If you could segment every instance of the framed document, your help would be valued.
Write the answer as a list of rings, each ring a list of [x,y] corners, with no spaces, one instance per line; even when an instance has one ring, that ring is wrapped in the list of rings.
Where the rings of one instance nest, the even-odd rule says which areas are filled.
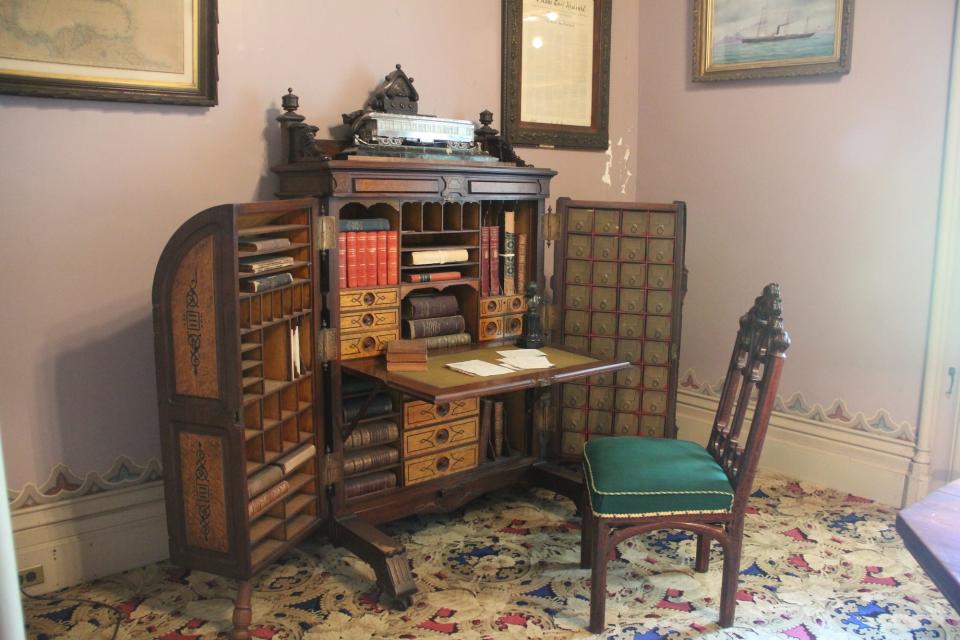
[[[47,97],[210,106],[217,105],[217,0],[117,0],[113,2],[92,2],[88,0],[61,0],[53,9],[48,2],[19,2],[0,0],[0,93]]]
[[[611,0],[502,0],[503,32],[502,65],[502,129],[511,144],[586,149],[606,149],[608,144],[609,80],[611,18]]]

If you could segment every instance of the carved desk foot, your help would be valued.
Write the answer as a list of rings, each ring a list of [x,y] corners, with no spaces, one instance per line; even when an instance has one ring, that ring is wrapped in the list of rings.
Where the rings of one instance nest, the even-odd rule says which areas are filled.
[[[334,520],[332,540],[352,552],[374,569],[379,586],[393,598],[401,611],[412,605],[412,596],[417,590],[409,566],[404,547],[372,525],[357,516]]]

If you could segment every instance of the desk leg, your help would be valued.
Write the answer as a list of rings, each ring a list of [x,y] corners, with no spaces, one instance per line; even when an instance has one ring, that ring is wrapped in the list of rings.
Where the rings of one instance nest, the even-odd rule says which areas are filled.
[[[233,616],[233,627],[231,635],[231,640],[247,640],[250,638],[249,631],[249,627],[252,617],[251,603],[252,595],[252,585],[249,580],[239,581]]]
[[[349,516],[334,521],[332,536],[335,543],[351,551],[374,569],[378,584],[397,601],[401,610],[412,605],[412,596],[417,589],[410,570],[404,547],[372,525],[358,517]]]

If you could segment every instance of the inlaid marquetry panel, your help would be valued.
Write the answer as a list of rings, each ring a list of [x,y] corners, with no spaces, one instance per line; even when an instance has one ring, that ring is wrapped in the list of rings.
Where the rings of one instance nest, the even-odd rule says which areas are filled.
[[[214,272],[213,235],[196,243],[185,255],[176,272],[170,294],[170,300],[175,389],[178,394],[210,398],[218,398],[220,394],[218,377],[216,303]]]
[[[223,438],[183,431],[179,434],[179,446],[183,503],[183,518],[186,534],[186,542],[190,546],[224,553],[228,551],[227,520],[225,497],[224,454]]]

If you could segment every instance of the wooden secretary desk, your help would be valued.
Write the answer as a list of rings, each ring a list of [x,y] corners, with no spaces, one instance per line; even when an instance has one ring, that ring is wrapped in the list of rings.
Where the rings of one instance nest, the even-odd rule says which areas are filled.
[[[382,589],[406,607],[416,589],[403,548],[376,525],[412,514],[450,511],[484,493],[517,483],[549,487],[578,501],[581,491],[579,473],[556,463],[562,458],[576,459],[586,438],[613,433],[673,436],[683,257],[684,206],[559,201],[559,218],[544,208],[554,171],[502,162],[324,157],[318,145],[304,145],[303,119],[281,117],[284,162],[273,169],[279,177],[278,201],[214,207],[189,219],[172,237],[158,263],[153,292],[165,489],[172,560],[178,564],[239,579],[233,637],[248,638],[252,576],[317,528],[373,566]],[[546,306],[545,322],[553,337],[545,348],[556,367],[488,378],[472,378],[444,368],[446,362],[476,358],[495,361],[494,348],[510,347],[521,333],[527,304],[520,291],[484,295],[481,273],[483,227],[501,224],[505,211],[513,214],[517,238],[524,238],[525,270],[517,282],[537,282],[543,291],[547,243],[555,248],[554,303]],[[388,371],[381,356],[388,342],[402,336],[404,301],[427,291],[455,295],[470,344],[430,352],[429,371]],[[341,222],[381,219],[398,235],[396,284],[342,287],[338,241]],[[433,270],[409,264],[409,252],[442,248],[464,250],[468,259],[442,267],[460,272],[456,280],[409,282],[406,274]],[[506,429],[497,451],[483,429],[495,399]],[[242,270],[246,260],[282,256],[276,268],[256,274]],[[251,280],[280,276],[280,286],[258,292]]]

